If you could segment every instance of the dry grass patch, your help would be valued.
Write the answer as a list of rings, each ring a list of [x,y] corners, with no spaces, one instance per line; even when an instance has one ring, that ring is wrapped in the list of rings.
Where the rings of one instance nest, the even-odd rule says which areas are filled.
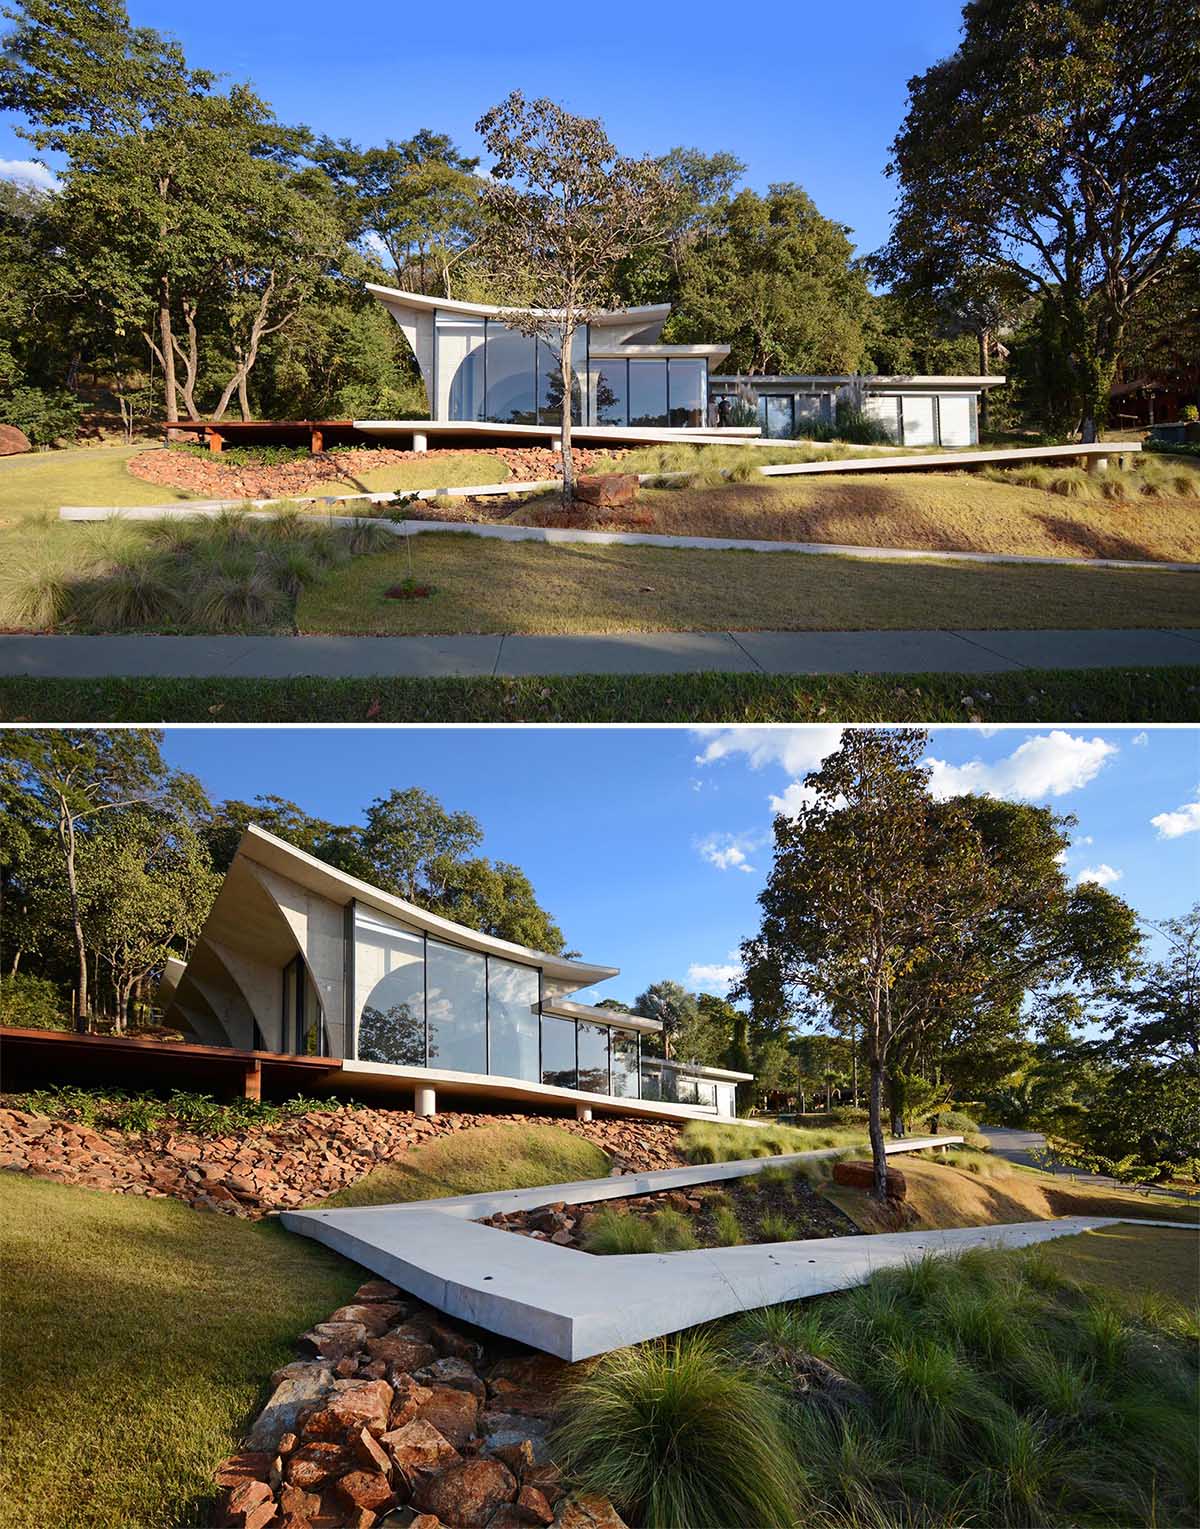
[[[939,1228],[1004,1224],[1076,1215],[1181,1220],[1200,1223],[1200,1207],[1183,1204],[1164,1206],[1164,1202],[1126,1190],[1112,1190],[1021,1170],[985,1153],[954,1153],[950,1161],[906,1155],[899,1164],[909,1187],[905,1204],[913,1226]],[[867,1233],[896,1229],[889,1210],[878,1207],[865,1191],[831,1185],[824,1193]],[[979,1159],[979,1173],[964,1165],[975,1159]]]
[[[1003,475],[1004,482],[968,472],[841,476],[837,474],[644,491],[644,500],[654,514],[653,533],[799,541],[926,550],[1164,561],[1200,561],[1200,474],[1189,470],[1159,498],[1131,492],[1128,499],[1068,497],[1042,485]],[[1090,483],[1096,480],[1077,470],[1060,469],[1057,477]],[[1129,474],[1127,480],[1137,484],[1141,475]]]
[[[1200,1270],[1197,1234],[1193,1231],[1122,1224],[1089,1231],[1042,1245],[1043,1256],[1050,1266],[1072,1281],[1108,1291],[1124,1303],[1140,1306],[1148,1295],[1158,1296],[1187,1309],[1195,1309],[1200,1300]]]
[[[1200,575],[1159,572],[946,564],[910,564],[798,554],[679,550],[644,547],[505,543],[442,533],[417,538],[412,547],[414,576],[436,587],[434,598],[417,602],[388,601],[384,592],[409,572],[403,547],[344,568],[300,598],[296,618],[299,631],[375,634],[461,633],[618,633],[645,630],[806,630],[1157,627],[1196,626],[1200,609]]]

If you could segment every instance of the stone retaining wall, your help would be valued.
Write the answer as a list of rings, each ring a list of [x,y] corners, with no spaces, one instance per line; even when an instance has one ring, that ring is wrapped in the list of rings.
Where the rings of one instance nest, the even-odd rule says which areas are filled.
[[[312,1204],[361,1178],[375,1167],[425,1143],[458,1131],[499,1124],[549,1124],[591,1141],[609,1155],[613,1171],[640,1171],[681,1165],[675,1125],[625,1119],[584,1122],[545,1116],[448,1112],[425,1118],[403,1110],[342,1108],[308,1114],[232,1136],[213,1137],[167,1130],[137,1135],[110,1129],[97,1130],[70,1121],[0,1108],[0,1167],[108,1192],[179,1198],[195,1207],[255,1219],[274,1211]]]

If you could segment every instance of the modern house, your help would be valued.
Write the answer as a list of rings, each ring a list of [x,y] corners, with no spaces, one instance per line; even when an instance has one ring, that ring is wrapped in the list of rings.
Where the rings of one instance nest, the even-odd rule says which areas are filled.
[[[411,1095],[418,1113],[432,1114],[440,1099],[510,1101],[545,1107],[570,1107],[584,1120],[594,1112],[678,1118],[706,1118],[735,1115],[735,1085],[748,1074],[667,1061],[652,1055],[645,1041],[662,1029],[655,1021],[577,1001],[571,995],[617,974],[617,969],[530,949],[457,925],[346,874],[251,825],[245,833],[200,937],[186,962],[170,962],[158,994],[165,1021],[204,1046],[257,1054],[329,1059],[322,1085],[357,1095]]]
[[[805,421],[834,423],[838,391],[855,386],[865,390],[864,413],[880,422],[891,438],[902,446],[968,446],[978,444],[978,405],[981,392],[1005,384],[1005,376],[908,376],[792,375],[736,377],[720,375],[709,378],[713,403],[735,396],[739,382],[750,386],[758,397],[759,423],[764,437],[791,439]]]
[[[853,385],[866,386],[867,412],[880,420],[899,445],[968,445],[978,442],[977,405],[982,389],[1003,385],[1005,377],[875,376],[751,376],[744,379],[712,372],[729,354],[729,344],[667,344],[660,339],[671,305],[658,304],[606,312],[576,332],[573,343],[572,427],[580,439],[667,440],[694,437],[728,439],[756,435],[790,439],[806,419],[834,420],[838,391]],[[369,435],[411,436],[421,450],[431,435],[457,434],[553,436],[561,426],[563,398],[558,362],[551,347],[504,322],[511,310],[368,284],[368,289],[399,324],[415,356],[430,401],[428,421],[354,421],[355,429]],[[717,406],[745,381],[759,396],[759,429],[717,427]]]

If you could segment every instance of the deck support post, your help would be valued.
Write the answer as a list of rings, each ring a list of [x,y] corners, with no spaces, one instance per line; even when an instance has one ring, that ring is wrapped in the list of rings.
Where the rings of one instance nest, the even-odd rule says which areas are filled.
[[[310,429],[310,454],[317,454],[323,451],[323,432],[321,428],[315,425]]]
[[[414,1113],[419,1116],[427,1117],[437,1114],[436,1093],[435,1088],[425,1085],[417,1085],[414,1090]]]
[[[1089,474],[1095,474],[1107,471],[1108,465],[1108,458],[1105,456],[1089,454],[1085,460],[1086,469]]]
[[[256,1102],[261,1101],[262,1077],[260,1061],[245,1063],[243,1079],[243,1098]]]
[[[412,451],[419,453],[425,453],[428,449],[428,438],[426,432],[414,432],[412,438]]]
[[[591,1122],[593,1118],[592,1107],[580,1104],[576,1106],[576,1117],[577,1121],[585,1122]]]
[[[210,428],[207,432],[207,442],[210,453],[219,454],[223,448],[223,438],[220,432]]]

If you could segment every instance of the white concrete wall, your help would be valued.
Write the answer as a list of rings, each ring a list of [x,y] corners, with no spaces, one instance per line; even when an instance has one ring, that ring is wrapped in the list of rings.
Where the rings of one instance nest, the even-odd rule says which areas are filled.
[[[264,867],[255,865],[254,873],[288,924],[306,964],[312,983],[322,1007],[330,1056],[345,1056],[346,969],[345,952],[345,910],[339,905]]]

